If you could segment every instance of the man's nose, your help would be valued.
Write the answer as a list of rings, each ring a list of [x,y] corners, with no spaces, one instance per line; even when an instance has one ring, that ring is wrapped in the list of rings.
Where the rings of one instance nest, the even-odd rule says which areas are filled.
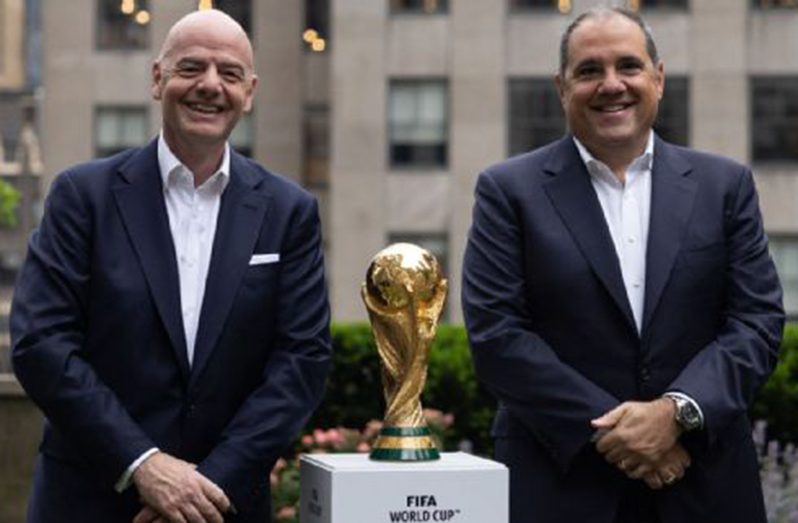
[[[221,89],[222,80],[215,65],[211,64],[205,71],[200,80],[197,86],[199,91],[210,96],[216,95]]]
[[[622,92],[626,89],[626,85],[622,78],[615,69],[609,67],[599,87],[599,92],[605,94],[613,94]]]

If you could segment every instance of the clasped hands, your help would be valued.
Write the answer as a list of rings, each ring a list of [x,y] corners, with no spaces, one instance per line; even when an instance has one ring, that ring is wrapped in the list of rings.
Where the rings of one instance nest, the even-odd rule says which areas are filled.
[[[132,523],[224,523],[224,514],[231,511],[231,503],[221,488],[197,471],[195,465],[162,452],[157,452],[145,460],[134,472],[133,480],[144,506],[134,519]]]
[[[672,400],[664,397],[648,402],[625,402],[592,421],[591,424],[599,436],[594,440],[596,449],[610,463],[617,467],[632,479],[642,479],[651,489],[659,489],[671,485],[683,477],[686,469],[690,464],[690,456],[678,440],[682,430],[675,420],[675,406]]]

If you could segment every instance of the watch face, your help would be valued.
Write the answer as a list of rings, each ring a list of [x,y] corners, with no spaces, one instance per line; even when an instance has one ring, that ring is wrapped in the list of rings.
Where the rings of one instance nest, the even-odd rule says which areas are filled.
[[[700,417],[698,412],[694,405],[690,402],[685,400],[681,400],[678,405],[678,414],[677,419],[683,426],[687,430],[692,430],[698,428],[700,425]]]

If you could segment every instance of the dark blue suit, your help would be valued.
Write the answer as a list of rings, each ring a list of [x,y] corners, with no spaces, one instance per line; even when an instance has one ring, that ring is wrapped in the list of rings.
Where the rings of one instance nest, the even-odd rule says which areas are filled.
[[[653,504],[663,523],[765,523],[758,470],[746,409],[775,364],[784,321],[779,282],[767,246],[750,170],[729,160],[656,141],[652,172],[652,192],[642,332],[638,335],[623,284],[619,263],[598,199],[571,136],[542,148],[493,166],[479,177],[472,225],[464,261],[463,306],[477,374],[498,397],[500,405],[493,428],[497,458],[510,466],[512,523],[611,523],[621,503]],[[693,460],[683,480],[656,493],[629,479],[599,456],[590,442],[592,420],[625,400],[651,400],[672,389],[691,395],[703,409],[706,429],[681,438]]]
[[[47,417],[29,510],[30,522],[129,522],[140,508],[134,487],[119,496],[112,487],[133,460],[153,446],[198,465],[199,471],[223,489],[241,514],[230,521],[261,522],[269,520],[269,471],[275,460],[287,448],[320,399],[330,359],[329,310],[325,287],[320,229],[315,200],[299,188],[232,151],[230,179],[222,198],[192,366],[188,363],[181,312],[177,267],[165,206],[155,140],[146,147],[78,166],[60,175],[52,186],[41,225],[31,238],[28,256],[18,281],[11,314],[14,370],[23,386]],[[280,253],[279,263],[249,266],[250,257],[258,253]]]

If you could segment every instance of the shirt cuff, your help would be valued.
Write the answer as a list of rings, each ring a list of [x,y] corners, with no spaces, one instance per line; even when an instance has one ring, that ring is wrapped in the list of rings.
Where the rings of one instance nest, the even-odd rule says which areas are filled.
[[[142,454],[135,460],[130,465],[119,478],[114,487],[117,492],[121,493],[130,486],[133,474],[138,467],[148,458],[155,453],[159,451],[159,448],[153,447]]]
[[[699,428],[704,428],[704,415],[702,410],[699,404],[690,396],[684,393],[676,391],[669,391],[662,395],[668,397],[675,397],[680,398],[691,403],[698,413],[700,424]]]

